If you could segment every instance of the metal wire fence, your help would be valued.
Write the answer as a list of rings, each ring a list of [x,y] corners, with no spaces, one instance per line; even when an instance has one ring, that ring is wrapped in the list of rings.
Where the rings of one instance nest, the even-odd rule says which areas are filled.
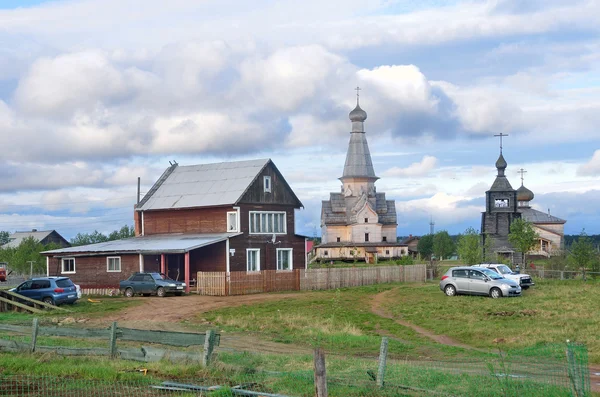
[[[586,347],[582,345],[568,343],[542,345],[519,351],[466,360],[426,361],[389,359],[385,367],[385,374],[379,383],[378,359],[327,355],[326,383],[329,396],[351,397],[426,396],[550,396],[590,396],[590,386]],[[126,376],[119,374],[100,379],[91,379],[89,375],[73,374],[60,377],[52,376],[32,376],[13,372],[0,374],[0,396],[78,396],[93,397],[116,396],[224,396],[306,397],[315,395],[315,374],[312,357],[303,355],[285,357],[246,352],[220,351],[213,365],[198,371],[195,376],[182,378],[138,371]]]

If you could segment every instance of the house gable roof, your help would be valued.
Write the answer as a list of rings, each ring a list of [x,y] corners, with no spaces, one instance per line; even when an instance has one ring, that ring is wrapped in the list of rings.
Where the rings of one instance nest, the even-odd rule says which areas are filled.
[[[45,239],[53,234],[55,234],[58,239],[64,241],[65,246],[70,246],[70,243],[54,230],[40,231],[34,230],[36,231],[18,231],[9,235],[9,242],[1,246],[4,248],[17,248],[21,242],[30,237],[32,237],[36,240],[41,242]]]
[[[182,166],[175,164],[168,168],[140,202],[136,209],[140,211],[189,208],[230,205],[236,205],[268,164],[272,164],[273,168],[277,170],[270,159],[253,160]]]

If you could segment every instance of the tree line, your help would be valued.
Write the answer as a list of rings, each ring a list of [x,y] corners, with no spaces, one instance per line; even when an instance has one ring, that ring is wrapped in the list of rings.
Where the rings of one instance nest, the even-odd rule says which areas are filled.
[[[479,232],[473,228],[467,228],[464,233],[457,236],[450,236],[447,231],[441,231],[421,237],[418,243],[417,249],[422,258],[430,261],[434,258],[444,260],[455,254],[459,257],[460,261],[466,265],[473,265],[498,261],[491,245],[491,239],[483,239]],[[565,244],[566,248],[548,260],[548,265],[551,270],[580,270],[585,280],[587,271],[600,272],[600,251],[598,247],[599,236],[588,236],[584,229],[577,237],[570,236],[569,242]],[[539,242],[540,238],[535,231],[533,224],[522,219],[517,219],[511,225],[508,240],[516,250],[522,254],[524,264],[528,264],[527,255]]]
[[[44,244],[32,237],[24,238],[17,247],[8,247],[2,246],[10,241],[10,233],[4,231],[0,231],[0,262],[4,262],[8,263],[11,270],[17,273],[24,274],[35,273],[33,274],[45,273],[46,269],[46,257],[39,253],[60,248],[57,243]],[[130,226],[126,225],[106,235],[95,230],[93,233],[79,233],[69,241],[72,246],[77,246],[97,243],[134,237],[134,228]]]

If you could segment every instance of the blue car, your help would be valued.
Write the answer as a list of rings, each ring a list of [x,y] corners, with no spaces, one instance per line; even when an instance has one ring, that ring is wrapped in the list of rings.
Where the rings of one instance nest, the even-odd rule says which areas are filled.
[[[67,277],[41,277],[31,279],[24,282],[15,288],[9,290],[29,298],[38,300],[48,304],[59,305],[66,303],[72,304],[76,302],[79,298],[77,286]]]

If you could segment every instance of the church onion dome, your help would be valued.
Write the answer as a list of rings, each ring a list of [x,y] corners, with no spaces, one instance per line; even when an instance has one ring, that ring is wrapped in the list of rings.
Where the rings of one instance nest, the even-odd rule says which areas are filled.
[[[503,170],[507,168],[507,163],[502,154],[503,153],[501,153],[496,163],[496,168],[500,170]]]
[[[367,114],[357,103],[357,106],[349,113],[349,117],[352,122],[364,122],[367,118]]]
[[[523,185],[521,185],[521,186],[517,191],[517,201],[521,201],[526,202],[533,200],[534,196],[534,193]]]

